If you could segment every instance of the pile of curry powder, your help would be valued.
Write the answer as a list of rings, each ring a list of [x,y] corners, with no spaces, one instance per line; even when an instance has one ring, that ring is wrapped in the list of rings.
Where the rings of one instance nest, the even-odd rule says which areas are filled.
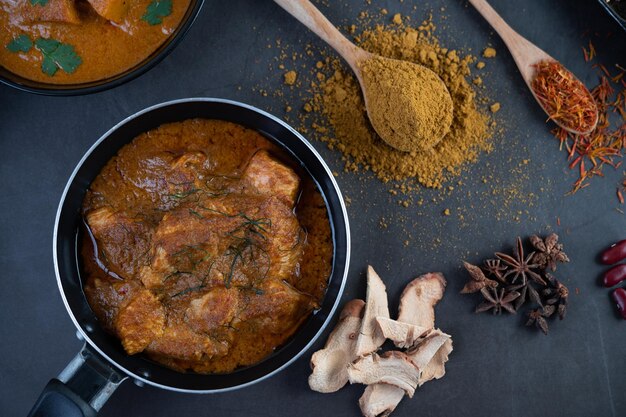
[[[414,179],[426,187],[439,188],[447,178],[460,174],[461,167],[467,163],[476,162],[479,152],[491,150],[491,133],[489,117],[477,108],[477,98],[471,82],[466,81],[470,74],[470,65],[477,59],[469,55],[463,56],[456,51],[442,47],[433,33],[434,25],[429,21],[424,21],[418,28],[401,25],[379,26],[364,31],[355,38],[357,44],[369,51],[385,57],[404,60],[423,65],[438,74],[449,90],[454,106],[451,129],[437,145],[430,149],[406,153],[390,147],[375,132],[368,119],[359,85],[354,75],[340,59],[328,57],[318,63],[317,81],[311,84],[312,97],[304,106],[306,116],[320,140],[326,142],[329,148],[341,151],[346,162],[345,171],[371,170],[383,182]]]

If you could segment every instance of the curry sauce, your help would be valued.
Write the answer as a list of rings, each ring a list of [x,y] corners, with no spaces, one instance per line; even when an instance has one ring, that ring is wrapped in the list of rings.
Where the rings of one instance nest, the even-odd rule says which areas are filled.
[[[179,26],[189,7],[191,0],[172,0],[169,14],[148,22],[145,18],[148,8],[153,5],[154,0],[122,0],[124,9],[112,10],[115,0],[25,0],[0,0],[0,65],[9,71],[30,80],[56,84],[79,84],[110,78],[135,67],[157,50]],[[72,73],[60,69],[50,76],[42,69],[43,53],[34,45],[26,51],[9,49],[10,42],[25,36],[33,42],[39,39],[51,39],[72,47],[81,62]]]
[[[193,119],[165,125],[137,137],[110,160],[91,184],[83,203],[84,232],[81,247],[84,275],[84,290],[91,307],[105,329],[118,337],[128,354],[142,353],[165,366],[181,371],[190,369],[200,373],[225,373],[260,361],[289,339],[320,304],[324,296],[331,270],[333,248],[331,231],[324,200],[312,179],[284,150],[255,131],[225,121]]]

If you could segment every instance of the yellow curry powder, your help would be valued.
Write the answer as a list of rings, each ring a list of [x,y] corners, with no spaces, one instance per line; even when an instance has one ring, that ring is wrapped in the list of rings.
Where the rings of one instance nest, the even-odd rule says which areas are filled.
[[[284,75],[284,80],[285,84],[290,85],[294,85],[296,81],[297,77],[297,73],[294,71],[293,70],[286,72]]]
[[[449,131],[452,118],[452,101],[445,86],[434,72],[422,66],[407,61],[375,57],[363,61],[360,66],[370,122],[376,131],[385,142],[398,150],[405,151],[432,149]]]
[[[313,97],[304,107],[305,111],[318,116],[312,126],[331,149],[338,149],[345,155],[347,171],[370,170],[382,181],[414,179],[426,187],[440,187],[447,176],[459,174],[462,165],[476,160],[479,152],[489,150],[491,133],[488,127],[489,119],[485,114],[477,109],[475,92],[466,78],[470,75],[469,65],[476,60],[471,56],[460,56],[456,51],[441,47],[438,41],[432,34],[434,24],[425,22],[418,28],[396,26],[392,28],[381,26],[363,32],[356,40],[364,49],[385,57],[399,59],[423,65],[436,73],[445,83],[453,102],[453,118],[450,130],[440,142],[431,149],[407,153],[394,149],[381,140],[369,123],[359,85],[353,74],[338,58],[328,59],[327,65],[334,71],[326,77],[318,77],[319,81],[312,84]]]
[[[483,53],[483,57],[488,58],[492,58],[496,57],[496,51],[495,49],[491,47],[488,47],[484,49]]]

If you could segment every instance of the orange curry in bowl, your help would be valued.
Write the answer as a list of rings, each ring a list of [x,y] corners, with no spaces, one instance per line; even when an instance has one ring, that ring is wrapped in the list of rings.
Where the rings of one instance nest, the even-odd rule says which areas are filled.
[[[84,290],[90,305],[104,328],[119,338],[128,355],[143,353],[153,360],[178,371],[191,370],[201,373],[224,373],[259,362],[291,337],[322,301],[331,271],[333,249],[332,236],[324,200],[311,178],[284,150],[255,131],[225,121],[194,119],[165,125],[137,137],[109,161],[92,183],[83,202],[84,233],[81,247],[84,276]]]
[[[0,66],[17,75],[35,81],[56,84],[78,84],[96,81],[116,76],[136,66],[158,49],[179,26],[190,4],[190,0],[0,0]]]

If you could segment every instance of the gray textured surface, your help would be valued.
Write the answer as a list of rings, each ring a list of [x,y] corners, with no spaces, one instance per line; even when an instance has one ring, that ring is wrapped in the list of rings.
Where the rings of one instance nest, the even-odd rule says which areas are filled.
[[[626,323],[617,318],[608,292],[596,284],[603,267],[594,262],[595,255],[608,243],[625,237],[626,217],[616,212],[615,187],[622,173],[607,171],[607,178],[572,197],[564,197],[576,175],[565,168],[564,159],[503,46],[477,14],[461,0],[375,2],[345,0],[322,8],[334,22],[349,23],[364,9],[407,13],[418,21],[429,11],[447,7],[439,35],[445,46],[478,52],[490,42],[498,51],[498,57],[490,62],[484,79],[491,97],[503,104],[498,118],[506,133],[493,152],[463,172],[464,185],[451,192],[421,191],[425,206],[401,208],[385,186],[367,175],[339,174],[338,183],[353,202],[349,208],[354,240],[353,262],[344,300],[364,296],[363,270],[371,262],[386,281],[393,306],[405,283],[419,273],[439,269],[448,277],[448,293],[437,309],[438,326],[454,336],[455,347],[444,379],[424,385],[411,401],[404,401],[394,415],[400,416],[626,416]],[[278,87],[282,73],[268,69],[277,51],[265,46],[279,38],[295,50],[320,43],[268,0],[207,1],[199,19],[181,45],[157,67],[139,79],[111,91],[84,97],[62,98],[38,97],[0,86],[0,268],[2,275],[0,298],[0,415],[9,417],[25,415],[48,379],[57,374],[80,347],[57,290],[52,264],[52,229],[57,204],[66,180],[84,151],[107,129],[126,116],[145,107],[168,99],[195,96],[213,96],[240,100],[283,115],[283,106],[277,99],[251,91],[254,86]],[[477,261],[510,242],[517,235],[550,230],[558,230],[573,261],[559,273],[573,291],[568,319],[554,324],[548,338],[522,328],[522,317],[473,316],[472,311],[476,299],[457,294],[466,276],[458,269],[461,258]],[[184,395],[125,383],[102,410],[101,416],[234,415],[279,416],[357,415],[361,386],[353,386],[331,395],[314,394],[307,388],[308,354],[271,380],[241,391],[211,396]],[[626,62],[626,35],[604,15],[595,1],[495,0],[491,2],[514,27],[554,55],[590,84],[595,84],[595,71],[582,62],[580,46],[586,43],[585,30],[603,34],[593,41],[604,63]],[[504,198],[496,196],[492,205],[481,178],[490,173],[501,179],[496,188],[514,187],[533,204],[526,211],[513,200],[511,211],[523,210],[518,220],[501,208]],[[339,155],[314,142],[335,171],[343,169]],[[525,159],[529,160],[520,179],[513,170]],[[443,208],[452,208],[453,216],[442,217]],[[382,216],[391,227],[378,227]],[[456,212],[463,212],[467,221],[460,222]]]

